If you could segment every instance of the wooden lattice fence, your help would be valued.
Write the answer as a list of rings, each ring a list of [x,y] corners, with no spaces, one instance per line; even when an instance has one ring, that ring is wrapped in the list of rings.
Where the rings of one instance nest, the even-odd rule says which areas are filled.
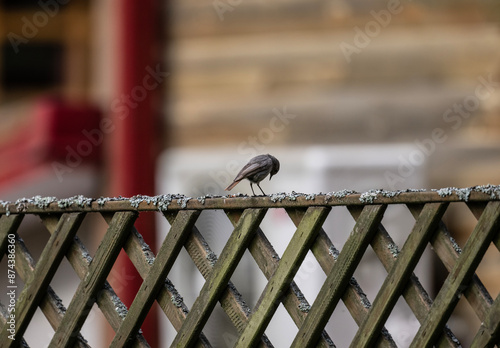
[[[9,291],[9,279],[19,276],[24,282],[23,289],[17,289],[16,301],[1,304],[0,345],[5,348],[28,343],[23,337],[28,327],[37,323],[31,320],[39,307],[54,330],[50,347],[89,346],[80,331],[95,301],[116,334],[110,346],[150,347],[139,329],[155,300],[177,332],[172,344],[176,347],[210,347],[211,343],[202,332],[218,302],[238,332],[235,347],[274,346],[264,332],[281,303],[297,327],[292,347],[333,347],[337,339],[324,329],[341,300],[359,327],[351,342],[350,347],[396,347],[391,334],[384,326],[397,301],[403,297],[420,325],[409,347],[459,347],[460,343],[447,323],[461,296],[465,297],[482,324],[473,334],[472,347],[493,347],[499,343],[500,319],[500,296],[493,300],[475,272],[490,244],[500,250],[500,189],[494,185],[468,189],[448,189],[436,191],[410,191],[400,192],[372,191],[361,194],[345,191],[322,195],[278,194],[268,197],[206,197],[195,199],[171,195],[93,200],[79,197],[63,200],[38,197],[0,204],[0,257],[8,262],[8,274],[2,275],[3,291]],[[187,307],[175,286],[167,277],[183,246],[206,281],[191,308]],[[130,308],[126,308],[107,281],[115,260],[123,248],[144,281]],[[247,249],[268,281],[256,305],[251,309],[231,280],[233,273]],[[221,253],[217,257],[195,223],[203,210],[223,209],[234,228]],[[296,228],[283,254],[279,256],[260,227],[261,222],[269,209],[284,209]],[[353,275],[364,254],[370,246],[388,273],[377,294],[370,302]],[[428,244],[448,271],[448,275],[433,300],[413,272]],[[459,247],[441,220],[451,202],[466,205],[478,220],[463,249]],[[139,214],[147,211],[157,211],[165,216],[171,227],[155,256],[133,225]],[[327,276],[317,296],[308,301],[293,279],[310,250]],[[51,236],[36,264],[17,230],[27,214],[37,215]],[[398,246],[381,222],[388,204],[405,206],[416,220],[404,243]],[[63,304],[49,284],[65,256],[81,280],[70,303]],[[93,257],[75,235],[89,214],[101,214],[109,225]],[[324,223],[331,210],[346,207],[356,222],[342,248],[336,248]]]

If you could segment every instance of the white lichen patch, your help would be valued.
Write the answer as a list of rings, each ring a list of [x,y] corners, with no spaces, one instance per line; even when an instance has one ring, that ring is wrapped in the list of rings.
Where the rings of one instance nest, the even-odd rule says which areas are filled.
[[[179,293],[171,281],[167,278],[165,281],[165,286],[170,293],[171,295],[171,301],[176,307],[181,309],[184,313],[188,314],[188,310],[183,301],[183,298]]]
[[[365,192],[360,195],[359,200],[363,203],[368,204],[366,203],[370,204],[374,203],[375,199],[376,199],[378,194],[376,190],[371,190],[366,192]]]
[[[307,194],[305,197],[306,200],[315,200],[316,196],[316,194]]]
[[[336,247],[332,245],[331,247],[330,245],[329,251],[329,255],[330,255],[334,258],[335,262],[338,258],[339,254],[340,253],[338,249],[334,248]]]
[[[206,256],[206,259],[209,260],[210,263],[212,267],[214,266],[217,261],[217,256],[213,251],[209,251]]]
[[[389,243],[387,246],[388,250],[390,251],[394,258],[397,258],[400,252],[400,251],[397,245],[393,243]]]
[[[448,188],[443,188],[435,190],[436,189],[431,190],[437,192],[439,196],[444,198],[453,194],[456,194],[459,199],[467,202],[473,189],[474,188],[466,188],[446,187]]]

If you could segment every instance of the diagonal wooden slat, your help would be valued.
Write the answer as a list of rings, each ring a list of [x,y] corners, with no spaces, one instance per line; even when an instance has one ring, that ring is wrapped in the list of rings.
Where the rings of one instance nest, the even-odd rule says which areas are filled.
[[[440,223],[438,227],[437,233],[435,233],[430,242],[436,254],[442,262],[446,269],[450,272],[460,257],[461,249],[451,237],[446,227],[443,223]],[[493,302],[489,294],[478,277],[474,274],[470,283],[466,290],[464,291],[464,295],[468,301],[478,317],[481,321],[485,319],[490,307]],[[421,209],[417,206],[409,206],[410,211],[414,217],[417,217]]]
[[[46,291],[48,286],[54,275],[67,249],[71,243],[84,217],[85,213],[68,213],[61,216],[56,233],[52,234],[43,250],[35,269],[28,280],[19,297],[16,310],[16,331],[15,336],[16,340],[23,336],[25,331]],[[15,340],[7,339],[8,333],[5,329],[0,334],[0,342],[8,342],[4,347],[11,347],[16,344]]]
[[[85,320],[96,299],[98,292],[104,285],[106,279],[111,269],[134,222],[138,215],[136,212],[116,212],[95,254],[94,258],[90,264],[88,273],[84,279],[79,285],[68,308],[61,324],[54,334],[50,344],[53,347],[66,347],[72,345],[76,336]]]
[[[137,333],[152,305],[156,296],[165,282],[165,279],[176,259],[181,249],[188,234],[199,216],[200,212],[195,210],[188,210],[186,211],[179,211],[149,271],[148,275],[144,280],[123,322],[111,343],[110,347],[123,347],[132,336]]]
[[[200,333],[215,305],[220,298],[223,292],[227,287],[229,280],[247,247],[255,233],[267,210],[265,209],[246,209],[243,214],[240,220],[223,249],[219,259],[210,274],[184,323],[178,332],[172,344],[172,347],[184,347],[192,345]]]
[[[328,275],[302,326],[296,336],[291,347],[308,347],[314,345],[319,340],[320,334],[330,317],[333,311],[344,292],[352,276],[375,232],[383,216],[386,206],[384,205],[369,205],[365,206],[348,239],[338,257],[337,261]]]
[[[20,225],[23,219],[24,215],[15,214],[17,215],[9,215],[11,216],[1,215],[0,218],[0,262],[5,254],[6,254],[9,242],[7,238],[9,234],[15,233]]]
[[[406,287],[403,292],[403,297],[419,322],[422,323],[425,319],[432,304],[432,302],[427,292],[423,287],[416,275],[412,274],[409,279]],[[372,248],[388,273],[397,261],[399,251],[394,241],[390,236],[382,224],[380,224],[378,230],[373,239],[371,244]],[[448,327],[445,327],[439,343],[439,347],[459,348],[461,346],[458,340]],[[351,213],[356,219],[359,215],[360,211],[357,207],[348,207]],[[418,217],[423,207],[422,205],[419,209]],[[386,335],[382,335],[381,339],[385,339]],[[439,222],[438,226],[442,225]],[[439,227],[436,229],[439,231]]]
[[[481,324],[481,325],[472,342],[471,348],[492,348],[500,342],[500,296],[497,297],[491,308],[489,313],[485,320]]]
[[[40,302],[39,307],[53,329],[56,330],[60,323],[66,310],[61,301],[50,285],[47,288],[45,296],[44,295]],[[18,238],[16,240],[16,270],[21,279],[27,281],[32,274],[35,268],[35,263],[24,243],[22,239]],[[76,346],[81,347],[89,347],[86,340],[80,335],[79,335]],[[57,228],[58,217],[55,217],[56,222],[51,233],[55,232]]]
[[[122,321],[123,312],[126,308],[107,281],[97,295],[97,303],[104,316],[115,332],[117,331]],[[90,254],[77,236],[75,238],[66,255],[67,259],[79,278],[83,280],[87,274],[91,260]],[[58,219],[53,219],[53,215],[49,215],[41,220],[50,233],[54,233]],[[131,346],[141,348],[145,348],[149,346],[142,334],[137,334],[137,341]],[[64,311],[60,314],[61,317],[56,325],[52,325],[55,331],[59,325],[66,310],[64,307]],[[43,310],[43,301],[40,306]]]
[[[259,340],[279,305],[280,299],[290,284],[316,237],[328,214],[331,209],[324,207],[311,207],[307,211],[287,247],[279,263],[278,267],[266,286],[247,325],[235,345],[235,347],[242,347],[253,346]]]
[[[356,323],[360,325],[368,313],[371,304],[361,288],[353,277],[347,286],[346,290],[342,297],[343,301]],[[328,275],[336,261],[337,263],[338,252],[325,231],[321,229],[316,240],[311,249],[311,250],[324,272]],[[397,347],[389,333],[385,330],[382,336],[378,346],[382,348],[390,347],[393,348]],[[303,216],[302,210],[297,209],[288,209],[287,212],[296,226],[299,224]],[[355,219],[359,218],[362,207],[356,215]],[[327,333],[324,331],[323,336]]]
[[[269,241],[260,228],[259,228],[255,237],[249,246],[249,250],[257,264],[268,280],[272,277],[278,267],[280,258]],[[283,297],[282,302],[297,327],[301,326],[307,314],[308,309],[310,306],[299,288],[293,280],[289,287],[285,292]],[[323,331],[319,347],[332,347],[333,343],[327,333]],[[237,211],[231,210],[226,213],[234,226],[242,215]],[[296,223],[297,227],[306,211],[300,209],[300,217]]]
[[[206,279],[208,278],[213,269],[215,255],[197,228],[194,226],[186,241],[185,246],[187,252],[202,275]],[[226,313],[238,332],[242,331],[248,319],[250,309],[244,301],[241,294],[230,280],[226,289],[221,296],[219,301],[223,310]],[[271,342],[264,336],[260,343],[260,347],[272,347]],[[173,217],[169,214],[165,214],[168,220],[173,222]]]
[[[424,207],[415,224],[402,249],[398,255],[398,260],[391,269],[380,289],[367,316],[359,328],[351,343],[350,347],[368,347],[374,345],[379,335],[384,324],[397,301],[401,295],[407,283],[429,240],[434,232],[446,209],[447,204],[441,203],[428,203]]]
[[[178,331],[181,327],[189,311],[183,300],[170,280],[166,278],[164,286],[160,291],[156,299],[160,307],[167,317],[174,328]],[[149,246],[144,240],[135,227],[133,225],[131,234],[124,244],[123,248],[142,278],[145,279],[148,274],[155,257]],[[195,346],[208,348],[212,347],[202,332],[200,338]],[[164,215],[173,223],[177,212],[165,212]],[[111,221],[112,216],[103,213],[103,216],[108,223]],[[117,330],[122,321],[120,320],[115,330]],[[142,335],[138,335],[140,338]]]
[[[438,333],[443,327],[451,314],[464,290],[465,290],[486,250],[494,237],[500,224],[500,202],[496,201],[489,202],[474,229],[466,244],[463,252],[445,281],[435,300],[427,318],[418,331],[410,347],[415,348],[415,347],[430,346],[436,341]]]

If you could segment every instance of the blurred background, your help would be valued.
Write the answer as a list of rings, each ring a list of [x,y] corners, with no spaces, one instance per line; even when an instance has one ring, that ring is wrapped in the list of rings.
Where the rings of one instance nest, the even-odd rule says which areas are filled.
[[[117,1],[52,0],[30,1],[0,0],[0,201],[40,195],[63,198],[79,194],[91,197],[144,194],[180,193],[193,197],[221,193],[244,164],[255,154],[270,153],[281,159],[281,173],[261,185],[266,193],[285,191],[314,193],[347,190],[459,187],[500,183],[500,4],[495,0],[426,1],[302,0],[280,1],[251,0]],[[210,245],[219,252],[231,230],[223,215],[205,214],[198,223]],[[472,214],[459,206],[448,211],[444,220],[462,247],[475,223]],[[200,288],[190,286],[202,280],[189,259],[173,270],[174,284],[185,288],[185,300],[190,306]],[[498,251],[490,250],[484,258],[479,274],[494,298],[500,292]],[[278,237],[271,242],[281,254],[293,230],[283,211],[270,212],[265,221]],[[168,230],[167,223],[142,214],[137,226],[154,250]],[[445,275],[430,251],[418,271],[426,288],[438,289]],[[312,304],[324,276],[312,256],[305,276],[297,281]],[[466,344],[468,327],[480,324],[463,300],[454,313],[455,332],[465,332],[461,338]],[[49,236],[36,233],[41,227],[37,221],[24,221],[21,230],[35,257]],[[388,230],[410,232],[412,218],[406,211],[393,206],[384,221]],[[339,210],[327,225],[345,232],[330,235],[340,249],[354,222],[347,212]],[[285,323],[296,331],[285,311],[266,332],[277,346],[288,346],[291,334],[281,337]],[[209,338],[219,346],[230,346],[234,336],[220,315]],[[395,324],[405,322],[397,341],[402,348],[419,326],[410,311],[405,318],[391,317]],[[97,217],[80,236],[95,250],[105,226]],[[256,275],[243,285],[250,303],[255,303],[260,293],[258,268],[242,273]],[[355,324],[345,310],[328,325],[342,333],[356,331]],[[114,268],[114,281],[126,279],[136,287],[141,284],[125,261]],[[52,282],[68,305],[76,285],[68,285],[63,273]],[[367,279],[362,286],[372,300],[381,281]],[[163,346],[172,340],[172,327],[164,333],[154,346]],[[248,183],[240,183],[232,192],[251,193]],[[370,254],[366,258],[364,275],[379,274],[369,268]],[[136,293],[124,291],[126,305]],[[155,332],[158,322],[152,314],[151,331]],[[99,325],[86,328],[89,332],[102,331]],[[160,329],[169,325],[161,314]],[[107,342],[98,335],[93,342]],[[185,277],[186,267],[193,277]],[[338,329],[343,322],[350,328]],[[347,346],[339,339],[336,346]]]

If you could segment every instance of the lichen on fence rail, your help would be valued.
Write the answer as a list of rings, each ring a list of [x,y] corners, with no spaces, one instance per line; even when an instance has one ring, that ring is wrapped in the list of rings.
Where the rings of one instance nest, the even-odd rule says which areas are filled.
[[[33,213],[39,213],[57,211],[110,211],[127,210],[150,211],[156,210],[160,211],[186,209],[240,209],[250,204],[255,208],[261,207],[265,208],[349,205],[382,204],[423,203],[428,202],[487,201],[500,199],[500,186],[492,185],[482,185],[468,188],[460,188],[450,187],[430,190],[420,189],[411,189],[391,191],[380,189],[358,192],[346,189],[334,192],[311,194],[293,192],[289,193],[282,192],[272,194],[268,196],[251,196],[240,194],[222,196],[210,195],[195,198],[179,194],[162,194],[154,196],[140,195],[129,197],[111,197],[89,198],[80,195],[68,198],[60,199],[53,197],[36,196],[29,198],[21,198],[13,202],[0,200],[0,214]]]

